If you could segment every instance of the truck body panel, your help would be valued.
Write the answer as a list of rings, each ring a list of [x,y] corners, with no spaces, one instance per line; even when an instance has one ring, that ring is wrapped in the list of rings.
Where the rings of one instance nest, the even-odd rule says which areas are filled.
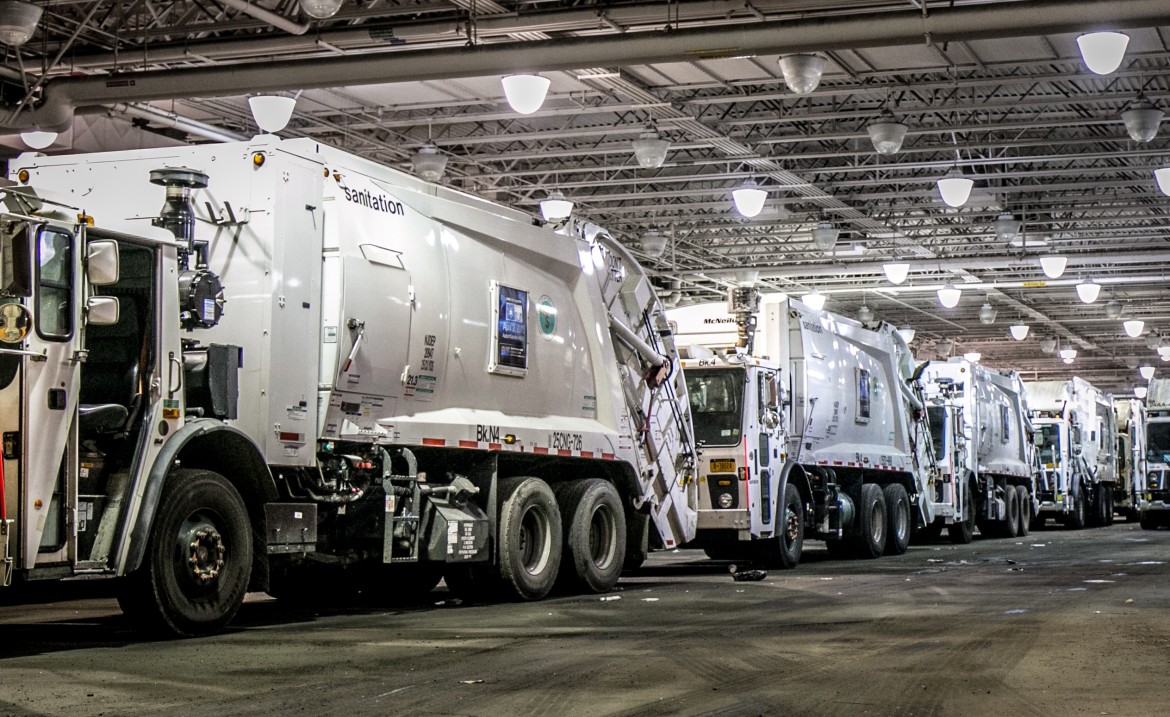
[[[930,361],[922,372],[936,453],[943,469],[975,482],[977,519],[982,534],[1015,536],[1023,522],[1035,514],[1035,451],[1025,389],[1018,373],[998,371],[954,356],[946,361]],[[1026,500],[1018,508],[1027,512],[1024,516],[1014,515],[1009,503],[1020,501],[1019,487],[1026,489]]]
[[[1038,477],[1038,520],[1055,517],[1075,527],[1109,523],[1112,517],[1112,493],[1117,481],[1116,462],[1117,430],[1111,397],[1078,376],[1064,381],[1027,382],[1028,402],[1036,432],[1040,469]]]
[[[6,435],[4,490],[22,551],[10,570],[30,579],[96,572],[118,575],[165,571],[153,535],[188,500],[241,502],[258,539],[234,561],[214,560],[241,509],[220,505],[232,525],[204,526],[193,541],[197,581],[217,586],[230,569],[259,588],[303,563],[471,563],[488,565],[525,598],[541,597],[564,555],[587,548],[562,542],[559,519],[574,520],[577,500],[595,500],[611,518],[600,522],[612,547],[601,566],[575,559],[578,580],[598,591],[612,585],[628,550],[635,557],[653,536],[668,548],[693,538],[696,521],[695,457],[686,388],[662,308],[635,258],[601,228],[575,221],[556,228],[536,225],[529,216],[313,142],[261,136],[250,142],[60,157],[24,155],[10,169],[43,196],[63,233],[72,231],[71,212],[93,217],[92,236],[114,236],[123,271],[112,295],[134,323],[135,355],[102,362],[102,333],[116,337],[109,327],[85,325],[81,302],[110,291],[87,274],[83,225],[60,244],[70,251],[72,334],[44,343],[33,333],[2,357],[21,374],[0,388],[0,416]],[[547,551],[539,563],[503,565],[529,557],[501,552],[519,529],[505,515],[516,500],[536,500]],[[86,372],[105,364],[138,373],[136,400],[87,400]],[[42,317],[48,288],[34,287],[6,298]],[[107,431],[91,418],[130,407],[132,430]],[[161,615],[177,633],[217,628],[235,611],[228,605],[216,624],[200,627],[181,615]],[[102,524],[102,538],[93,543],[80,539],[76,523],[84,513]],[[192,498],[178,483],[217,484]],[[60,406],[42,397],[63,387]],[[87,480],[93,493],[88,503],[77,491]],[[6,214],[7,228],[32,221]],[[238,571],[251,552],[252,570]]]

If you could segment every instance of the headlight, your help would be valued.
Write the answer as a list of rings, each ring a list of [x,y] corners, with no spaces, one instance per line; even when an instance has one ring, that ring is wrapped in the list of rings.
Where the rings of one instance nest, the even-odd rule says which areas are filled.
[[[1147,475],[1147,487],[1152,490],[1160,490],[1162,482],[1162,473],[1158,471],[1150,471]]]
[[[724,509],[729,508],[734,504],[734,496],[730,493],[724,492],[719,495],[717,500],[719,507]]]

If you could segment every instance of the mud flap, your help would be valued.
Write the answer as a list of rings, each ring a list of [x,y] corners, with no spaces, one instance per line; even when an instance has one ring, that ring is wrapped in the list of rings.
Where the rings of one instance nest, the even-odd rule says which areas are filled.
[[[0,587],[10,587],[13,573],[13,560],[10,549],[10,542],[14,521],[9,519],[2,519],[0,522]]]

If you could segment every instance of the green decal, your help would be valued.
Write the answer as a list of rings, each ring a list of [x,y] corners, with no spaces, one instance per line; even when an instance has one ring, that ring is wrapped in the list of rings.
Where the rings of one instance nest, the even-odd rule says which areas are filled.
[[[537,303],[538,323],[540,332],[546,339],[551,337],[556,333],[557,310],[550,297],[546,296],[542,296]]]

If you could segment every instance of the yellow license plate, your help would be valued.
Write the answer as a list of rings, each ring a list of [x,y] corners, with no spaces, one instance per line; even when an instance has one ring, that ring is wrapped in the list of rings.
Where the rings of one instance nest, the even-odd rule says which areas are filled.
[[[710,460],[710,472],[735,472],[735,460]]]

